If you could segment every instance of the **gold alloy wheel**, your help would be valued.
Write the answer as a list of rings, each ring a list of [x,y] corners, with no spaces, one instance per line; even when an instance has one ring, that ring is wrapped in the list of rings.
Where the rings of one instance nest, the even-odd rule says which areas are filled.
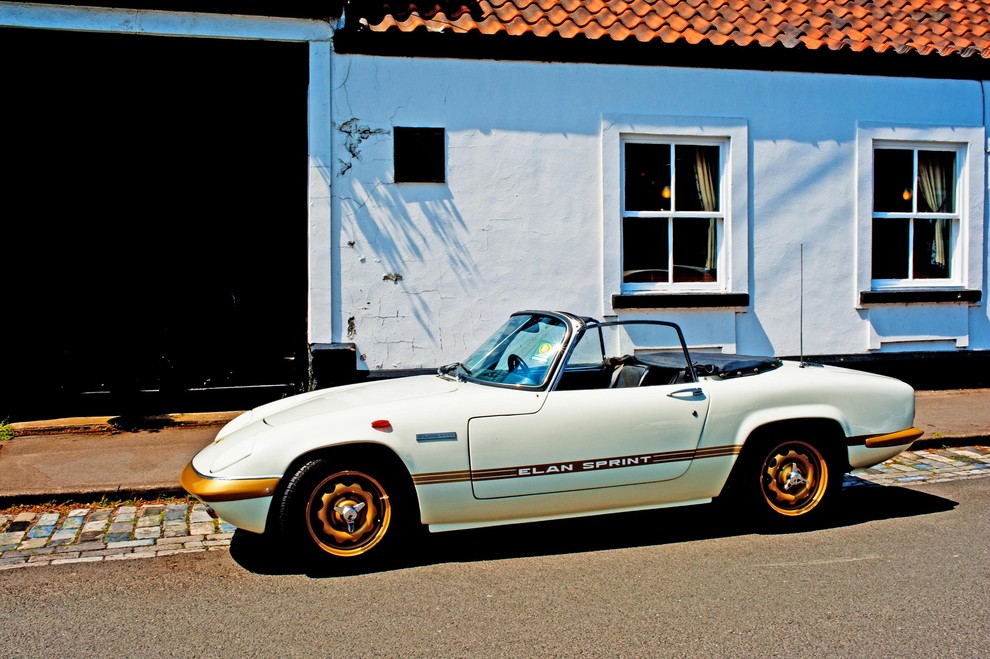
[[[391,506],[388,495],[382,485],[373,477],[358,471],[339,471],[322,480],[313,490],[306,506],[306,524],[310,535],[321,549],[333,555],[345,557],[353,557],[366,553],[382,540],[386,533],[391,519]]]
[[[800,516],[808,513],[820,503],[825,494],[828,481],[828,465],[821,452],[811,444],[803,441],[788,441],[780,444],[768,452],[761,469],[761,491],[765,501],[774,512],[787,516]]]

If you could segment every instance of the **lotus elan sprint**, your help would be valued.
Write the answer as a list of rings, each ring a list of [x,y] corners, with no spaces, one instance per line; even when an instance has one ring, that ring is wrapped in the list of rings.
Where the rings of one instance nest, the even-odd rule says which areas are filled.
[[[365,382],[301,394],[256,408],[230,421],[182,472],[181,485],[237,528],[297,542],[305,552],[330,559],[363,560],[388,553],[403,533],[426,527],[433,532],[704,503],[719,498],[746,505],[757,518],[786,528],[820,516],[848,470],[875,465],[907,449],[923,432],[913,427],[914,391],[899,380],[834,367],[688,350],[679,326],[669,322],[640,320],[605,322],[561,312],[517,312],[466,361],[441,367],[436,374]]]

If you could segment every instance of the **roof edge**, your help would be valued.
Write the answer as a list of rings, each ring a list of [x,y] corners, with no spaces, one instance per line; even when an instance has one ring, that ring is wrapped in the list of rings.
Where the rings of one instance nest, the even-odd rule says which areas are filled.
[[[990,61],[979,57],[949,56],[930,54],[840,50],[815,50],[792,48],[779,44],[772,46],[674,42],[675,43],[594,40],[581,36],[566,38],[555,35],[539,36],[532,34],[521,35],[436,32],[421,29],[410,32],[376,32],[352,28],[336,32],[334,39],[334,50],[341,54],[454,59],[522,61],[624,65],[862,75],[885,77],[911,77],[974,80],[990,80]]]

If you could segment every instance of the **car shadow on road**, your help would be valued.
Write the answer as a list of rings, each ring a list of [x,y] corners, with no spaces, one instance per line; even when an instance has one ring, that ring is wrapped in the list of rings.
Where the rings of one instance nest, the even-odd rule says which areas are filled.
[[[315,564],[304,562],[287,548],[256,535],[238,531],[231,540],[230,553],[234,561],[251,572],[268,575],[303,574],[315,578],[347,576],[453,562],[458,563],[570,554],[649,546],[667,545],[757,533],[777,534],[781,531],[762,531],[752,518],[729,506],[712,504],[542,522],[436,534],[423,532],[405,542],[398,558],[340,567],[330,561]],[[926,515],[953,510],[957,502],[928,493],[895,486],[880,486],[847,478],[847,485],[837,496],[829,516],[818,521],[813,527],[796,529],[800,533],[864,524],[880,520]]]

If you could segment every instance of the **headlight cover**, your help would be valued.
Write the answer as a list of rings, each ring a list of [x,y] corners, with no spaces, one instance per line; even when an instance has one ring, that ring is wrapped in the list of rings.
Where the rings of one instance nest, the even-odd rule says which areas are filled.
[[[210,469],[210,473],[214,474],[225,470],[250,456],[253,452],[254,448],[254,442],[250,440],[243,440],[233,444],[230,448],[221,452],[214,461]]]

